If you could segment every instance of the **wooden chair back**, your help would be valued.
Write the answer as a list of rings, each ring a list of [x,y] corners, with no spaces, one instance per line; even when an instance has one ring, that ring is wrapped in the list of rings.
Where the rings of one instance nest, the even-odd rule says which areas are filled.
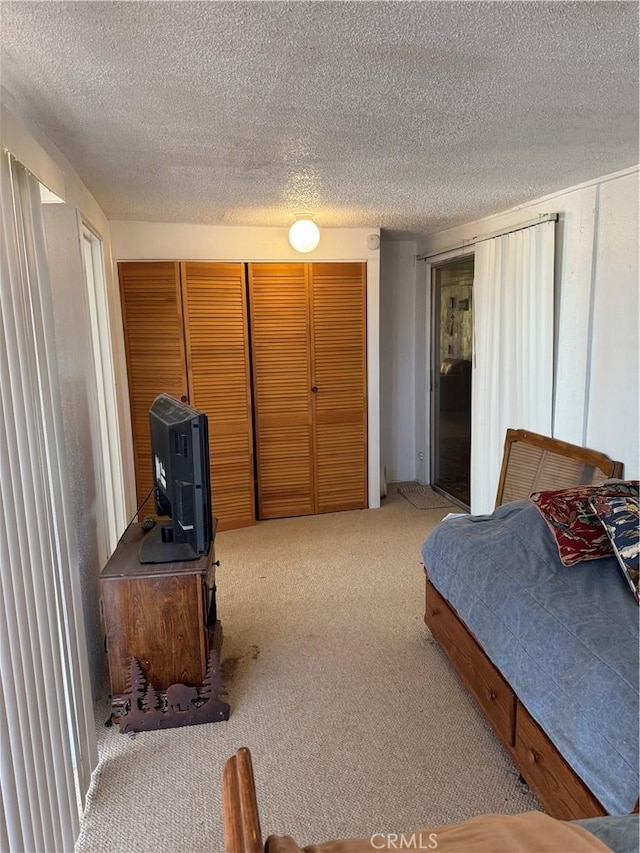
[[[262,853],[263,847],[257,801],[251,757],[249,749],[243,746],[225,763],[222,781],[222,797],[225,853]]]

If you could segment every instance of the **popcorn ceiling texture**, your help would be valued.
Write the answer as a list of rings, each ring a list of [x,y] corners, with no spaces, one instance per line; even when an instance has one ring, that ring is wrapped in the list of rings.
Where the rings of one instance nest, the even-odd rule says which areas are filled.
[[[430,233],[638,163],[638,4],[603,2],[383,2],[51,2],[2,2],[2,82],[68,158],[110,218],[237,225],[288,225],[297,211],[313,214],[321,226],[381,227],[402,232]]]

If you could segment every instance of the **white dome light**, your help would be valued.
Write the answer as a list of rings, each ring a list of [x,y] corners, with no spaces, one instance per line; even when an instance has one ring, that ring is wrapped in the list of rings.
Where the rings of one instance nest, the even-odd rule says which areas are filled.
[[[289,241],[292,247],[297,251],[301,253],[307,253],[313,251],[318,245],[320,238],[320,234],[318,226],[310,219],[300,219],[293,224],[289,231]]]

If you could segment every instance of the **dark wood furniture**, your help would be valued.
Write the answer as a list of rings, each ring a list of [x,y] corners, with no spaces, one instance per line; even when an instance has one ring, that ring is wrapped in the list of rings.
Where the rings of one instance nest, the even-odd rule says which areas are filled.
[[[193,561],[141,565],[138,554],[140,544],[145,534],[137,523],[126,532],[100,576],[100,585],[113,704],[117,707],[126,691],[132,656],[137,658],[147,679],[157,691],[165,691],[171,685],[179,683],[195,687],[201,685],[206,673],[210,646],[219,653],[222,635],[215,604],[215,522],[209,554]]]
[[[428,578],[428,566],[427,570],[425,622],[532,790],[548,814],[557,818],[567,820],[607,814],[602,805],[566,762],[544,732],[531,717],[509,684],[483,651],[480,645],[453,608],[438,592]],[[523,430],[509,430],[507,434],[496,504],[528,498],[531,492],[540,489],[566,488],[577,484],[594,484],[623,475],[623,465],[602,454]]]

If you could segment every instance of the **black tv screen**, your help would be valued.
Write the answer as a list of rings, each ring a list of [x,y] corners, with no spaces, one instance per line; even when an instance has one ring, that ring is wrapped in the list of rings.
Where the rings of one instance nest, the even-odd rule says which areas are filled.
[[[207,415],[163,392],[154,400],[149,413],[155,503],[158,516],[169,516],[170,522],[160,522],[144,536],[140,549],[140,562],[145,563],[160,563],[195,559],[209,552],[212,533],[212,516]]]

